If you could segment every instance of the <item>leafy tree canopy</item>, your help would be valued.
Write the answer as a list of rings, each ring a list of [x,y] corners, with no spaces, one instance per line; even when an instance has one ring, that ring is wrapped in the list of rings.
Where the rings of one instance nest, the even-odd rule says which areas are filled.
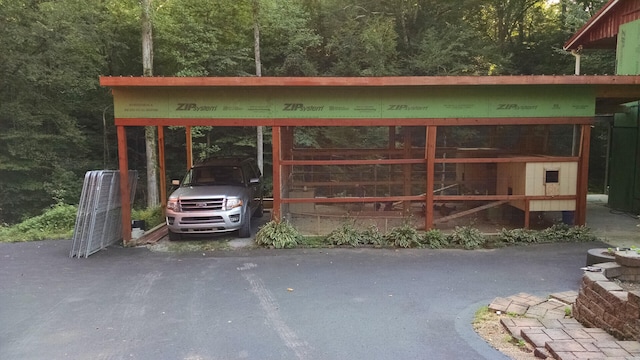
[[[0,0],[0,175],[0,223],[11,223],[38,213],[55,203],[75,203],[78,199],[84,171],[98,168],[115,168],[117,163],[112,103],[108,90],[98,87],[98,75],[137,76],[142,74],[141,53],[140,4],[138,0]],[[260,27],[263,74],[267,76],[349,76],[501,74],[572,74],[573,57],[560,49],[563,42],[604,4],[604,0],[449,0],[294,0],[288,1],[260,0],[258,21]],[[154,0],[152,15],[154,30],[154,73],[158,76],[249,76],[254,73],[252,0]],[[238,151],[250,155],[255,149],[253,128],[201,129],[194,129],[197,156]],[[387,141],[385,132],[378,129],[353,129],[343,132],[320,128],[298,129],[296,135],[301,146],[346,146],[355,135],[365,140],[363,147],[374,147]],[[183,170],[184,133],[178,129],[167,131],[167,158],[172,174]],[[613,51],[583,53],[583,73],[613,73]],[[141,130],[128,131],[131,168],[144,169],[144,140]]]

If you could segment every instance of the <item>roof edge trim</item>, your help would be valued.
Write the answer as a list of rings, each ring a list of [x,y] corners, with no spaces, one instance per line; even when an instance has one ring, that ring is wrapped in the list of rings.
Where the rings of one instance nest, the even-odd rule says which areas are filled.
[[[566,42],[562,48],[566,51],[573,50],[577,50],[577,47],[574,47],[575,43],[587,33],[590,29],[593,26],[603,17],[608,14],[611,9],[620,1],[618,0],[611,0],[602,8]]]
[[[115,77],[101,76],[99,80],[101,86],[114,88],[131,87],[389,87],[438,86],[497,86],[520,85],[640,85],[640,75],[591,75],[587,76],[565,75],[522,75],[520,76],[434,76],[412,77]]]

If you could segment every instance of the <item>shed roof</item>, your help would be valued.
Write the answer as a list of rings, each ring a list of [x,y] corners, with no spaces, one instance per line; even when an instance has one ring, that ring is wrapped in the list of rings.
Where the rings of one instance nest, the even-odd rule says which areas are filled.
[[[591,76],[559,75],[518,75],[516,76],[416,76],[394,77],[110,77],[104,76],[100,77],[100,85],[114,88],[119,87],[339,87],[387,87],[400,86],[404,87],[453,86],[487,86],[494,85],[498,86],[511,85],[590,85],[599,88],[606,96],[606,88],[630,85],[636,86],[640,84],[640,76],[601,75]]]
[[[580,29],[563,45],[564,50],[577,50],[581,48],[604,49],[615,49],[617,36],[620,25],[639,19],[640,19],[640,0],[610,0]]]
[[[601,114],[611,112],[612,107],[628,102],[640,100],[640,75],[606,75],[586,76],[564,75],[526,75],[522,76],[424,76],[402,77],[100,77],[100,85],[113,88],[153,88],[172,87],[176,88],[219,87],[374,87],[433,87],[518,86],[581,86],[593,88],[596,99],[596,111]]]

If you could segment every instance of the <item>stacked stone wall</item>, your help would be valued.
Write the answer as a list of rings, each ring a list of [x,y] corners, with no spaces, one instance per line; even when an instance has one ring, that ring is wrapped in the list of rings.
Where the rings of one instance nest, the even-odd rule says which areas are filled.
[[[623,277],[628,279],[635,276],[629,269],[625,269],[615,262],[595,265],[601,272],[585,272],[577,299],[573,306],[573,316],[586,327],[595,327],[603,329],[620,340],[633,340],[640,341],[640,293],[635,291],[626,291],[613,280],[611,275],[628,275]]]

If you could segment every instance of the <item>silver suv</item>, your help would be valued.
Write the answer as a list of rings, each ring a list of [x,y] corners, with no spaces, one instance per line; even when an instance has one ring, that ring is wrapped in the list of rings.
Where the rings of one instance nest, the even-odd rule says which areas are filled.
[[[174,186],[179,183],[179,187],[169,197],[166,209],[166,221],[168,228],[170,240],[179,240],[183,234],[204,234],[229,232],[238,230],[239,236],[243,238],[251,237],[251,218],[263,216],[263,185],[261,173],[253,159],[208,159],[191,168],[181,182],[174,181]]]

